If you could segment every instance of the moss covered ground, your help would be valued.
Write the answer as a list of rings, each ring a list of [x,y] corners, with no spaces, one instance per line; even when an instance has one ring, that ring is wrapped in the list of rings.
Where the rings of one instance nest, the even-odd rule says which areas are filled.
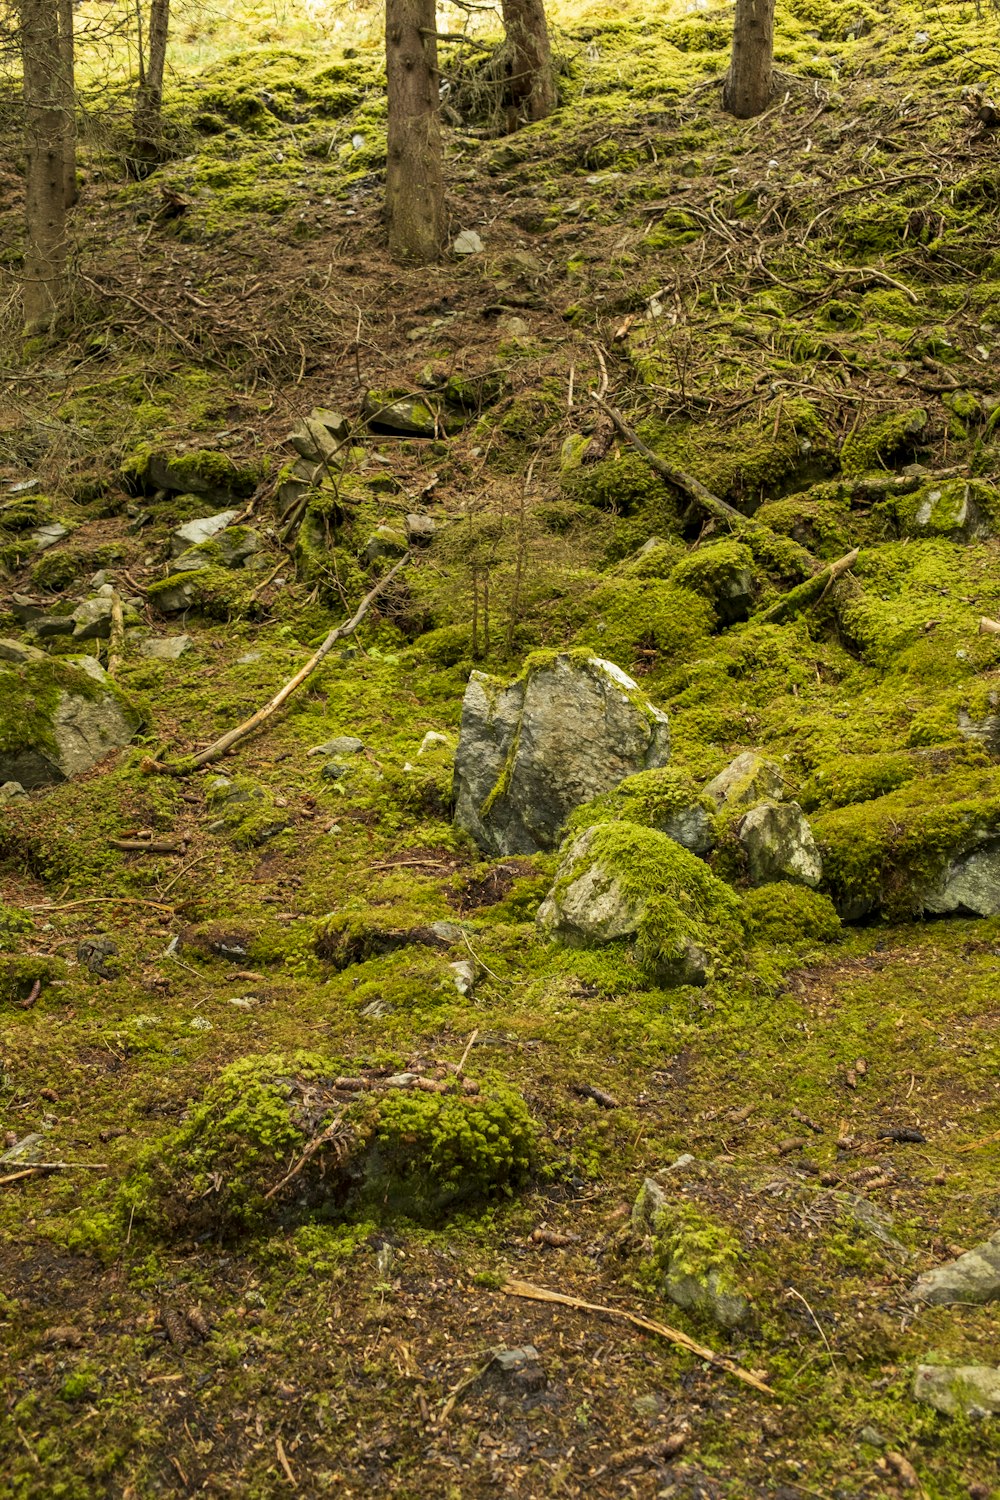
[[[778,9],[779,91],[763,119],[736,123],[717,108],[732,16],[724,9],[579,8],[556,13],[563,104],[548,122],[499,135],[486,47],[445,49],[450,229],[480,232],[483,254],[401,272],[382,250],[383,79],[366,12],[346,32],[322,11],[184,20],[167,93],[167,159],[140,181],[126,175],[116,83],[90,58],[74,317],[62,332],[0,359],[0,636],[24,637],[11,595],[71,610],[99,568],[143,606],[117,679],[145,715],[137,742],[83,777],[0,807],[0,1130],[61,1170],[0,1166],[0,1491],[15,1497],[329,1495],[795,1497],[997,1497],[997,1425],[943,1417],[911,1398],[916,1363],[997,1364],[996,1306],[913,1312],[904,1295],[916,1274],[998,1228],[1000,917],[919,920],[921,896],[954,857],[1000,830],[996,733],[1000,639],[977,624],[1000,616],[998,143],[963,100],[963,88],[997,88],[998,22],[985,8],[783,0]],[[469,670],[515,678],[530,651],[595,650],[629,672],[670,718],[672,759],[574,816],[654,853],[677,809],[697,807],[715,830],[696,889],[725,895],[725,944],[708,985],[654,988],[640,952],[550,945],[534,923],[558,857],[487,861],[451,823],[451,759]],[[740,848],[703,786],[744,750],[766,753],[810,818],[825,865],[821,892],[783,884],[747,892]],[[269,699],[387,566],[372,542],[418,510],[437,523],[390,593],[264,732],[198,775],[150,775],[148,765],[201,748]],[[174,527],[231,504],[262,541],[240,569],[204,568],[184,614],[160,613]],[[767,1397],[652,1335],[580,1310],[519,1300],[502,1290],[511,1277],[671,1323],[768,1380]],[[613,400],[651,446],[753,520],[735,530],[703,517],[620,442],[589,399],[604,373]],[[666,1299],[663,1271],[707,1260],[747,1297],[752,1314],[732,1330]],[[343,411],[352,439],[326,470],[296,471],[287,436],[313,407]],[[777,623],[765,616],[786,592],[856,546],[857,564],[808,608]],[[437,416],[435,436],[404,439],[365,422],[387,391]],[[548,1379],[544,1391],[505,1383],[487,1361],[493,1348],[531,1343]],[[629,1223],[642,1180],[660,1172],[669,1207],[652,1253]],[[0,268],[18,269],[20,188],[0,197]],[[192,645],[176,662],[146,659],[140,639],[184,630]],[[357,735],[362,753],[310,755],[337,735]],[[178,845],[176,855],[116,847],[146,837]],[[56,520],[67,537],[41,552],[32,534]]]

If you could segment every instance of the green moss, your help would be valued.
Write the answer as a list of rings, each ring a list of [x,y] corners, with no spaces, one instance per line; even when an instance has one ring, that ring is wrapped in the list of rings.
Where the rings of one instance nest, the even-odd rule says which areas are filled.
[[[669,833],[676,825],[677,815],[698,808],[708,817],[714,817],[714,804],[700,792],[697,783],[686,773],[672,765],[627,776],[614,789],[577,808],[567,821],[567,832],[579,831],[595,823],[611,821],[625,821]]]
[[[723,540],[700,547],[679,562],[670,576],[670,582],[678,588],[691,590],[707,598],[723,622],[731,623],[748,615],[755,582],[754,555],[748,546],[738,541]]]
[[[729,1230],[693,1201],[683,1200],[669,1203],[655,1214],[652,1223],[652,1246],[647,1275],[675,1303],[726,1327],[735,1327],[746,1320],[749,1308],[738,1282],[738,1271],[741,1255],[739,1243]]]
[[[122,464],[122,477],[128,486],[142,490],[167,489],[182,494],[192,493],[246,499],[253,494],[262,477],[262,469],[253,465],[239,465],[230,455],[209,450],[199,450],[174,456],[150,444],[142,444]]]
[[[908,917],[921,908],[921,895],[934,886],[949,863],[983,839],[1000,835],[1000,773],[993,769],[958,771],[951,768],[915,779],[876,799],[812,815],[812,828],[823,859],[824,884],[842,913],[850,919],[877,909],[894,918]]]
[[[181,612],[174,606],[172,597],[179,588],[184,591],[183,609],[196,611],[211,619],[226,621],[259,618],[264,609],[255,598],[255,583],[243,573],[224,567],[209,565],[194,571],[173,574],[149,585],[146,592],[151,603],[156,606],[158,601],[165,600],[171,613]]]
[[[59,958],[25,956],[7,956],[0,953],[0,1005],[17,1003],[26,1000],[32,992],[37,982],[43,991],[55,979],[65,979],[66,965]],[[0,949],[4,947],[3,935],[0,931]]]
[[[687,589],[654,579],[610,581],[599,585],[586,601],[585,608],[574,609],[569,615],[585,616],[577,635],[579,641],[627,670],[648,672],[660,666],[688,656],[717,623],[714,610],[706,598]]]
[[[841,934],[841,923],[830,897],[797,884],[777,882],[746,892],[742,905],[750,942],[771,947],[791,947],[835,941]]]
[[[893,413],[862,425],[845,440],[841,452],[841,465],[845,474],[860,474],[896,463],[913,456],[927,428],[927,412],[922,408],[912,408],[903,412]]]
[[[58,752],[54,729],[54,717],[61,695],[65,693],[94,702],[109,693],[119,692],[110,681],[102,682],[96,680],[69,660],[46,658],[15,666],[0,666],[0,752],[13,756],[36,749],[53,757]]]
[[[807,811],[820,807],[835,808],[871,801],[903,786],[921,774],[921,768],[912,753],[902,750],[868,754],[840,754],[820,766],[802,789],[799,800]]]
[[[12,950],[16,947],[18,937],[32,930],[33,924],[30,915],[0,901],[0,953]]]
[[[663,833],[627,821],[597,823],[578,859],[562,866],[554,891],[555,900],[592,867],[599,867],[604,880],[617,886],[623,904],[637,912],[637,953],[645,971],[656,981],[658,976],[671,983],[671,976],[689,972],[695,951],[720,972],[737,961],[742,948],[742,920],[739,901],[734,891],[712,874],[704,863]]]
[[[378,1119],[363,1197],[381,1209],[430,1220],[458,1204],[511,1193],[527,1179],[536,1154],[536,1128],[522,1097],[508,1085],[494,1084],[488,1094],[471,1096],[398,1092],[388,1095],[379,1106]]]

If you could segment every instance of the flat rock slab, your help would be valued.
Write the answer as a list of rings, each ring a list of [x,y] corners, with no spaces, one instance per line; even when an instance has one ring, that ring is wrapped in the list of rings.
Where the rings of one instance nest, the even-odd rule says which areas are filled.
[[[913,1302],[933,1305],[968,1304],[983,1304],[1000,1299],[1000,1230],[989,1239],[952,1260],[934,1268],[919,1277],[908,1295]]]
[[[0,755],[0,782],[16,781],[28,789],[60,782],[88,771],[113,750],[132,742],[142,717],[115,685],[94,657],[62,658],[55,691],[47,676],[49,663],[29,662],[14,675],[0,671],[0,710],[9,691],[8,701],[15,703],[27,690],[36,704],[51,703],[51,710],[8,727],[7,747]],[[34,677],[38,679],[37,694],[32,694]],[[4,677],[12,678],[8,689]]]
[[[170,541],[171,556],[178,557],[189,549],[211,539],[235,521],[240,512],[234,509],[230,509],[205,517],[194,519],[177,528],[171,535]]]
[[[176,636],[154,637],[148,638],[140,643],[140,654],[148,659],[164,661],[176,661],[191,648],[193,642],[189,635],[181,634]]]
[[[669,729],[666,715],[651,704],[632,679],[612,663],[585,653],[544,654],[529,659],[522,674],[508,685],[477,671],[471,676],[464,699],[460,738],[455,761],[456,823],[470,833],[484,851],[497,855],[528,854],[557,847],[568,813],[637,772],[663,766],[669,758]]]
[[[917,1368],[913,1391],[915,1400],[928,1404],[944,1414],[951,1416],[964,1415],[975,1419],[1000,1415],[1000,1369],[988,1366],[964,1366],[942,1367],[921,1365]]]

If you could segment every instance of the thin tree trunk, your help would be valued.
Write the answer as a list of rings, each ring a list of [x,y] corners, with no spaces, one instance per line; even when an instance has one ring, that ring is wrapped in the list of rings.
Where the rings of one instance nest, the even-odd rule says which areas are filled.
[[[75,72],[74,19],[73,0],[58,0],[58,18],[60,47],[63,123],[64,198],[67,209],[72,207],[78,202],[77,169],[77,144]]]
[[[550,43],[543,0],[502,0],[503,19],[511,54],[511,89],[516,103],[523,108],[528,120],[535,121],[546,117],[556,107],[557,97]]]
[[[437,57],[435,0],[386,0],[386,46],[388,101],[388,156],[386,186],[386,213],[390,253],[400,262],[420,264],[437,259],[442,249],[445,223]]]
[[[159,153],[164,71],[169,29],[169,0],[151,0],[149,18],[148,43],[148,58],[143,58],[140,36],[140,76],[136,97],[133,128],[136,157],[144,161],[155,161]]]
[[[773,59],[773,36],[775,0],[736,0],[736,7],[731,65],[723,87],[722,105],[725,110],[739,118],[752,118],[764,112],[771,98]]]
[[[20,0],[20,22],[24,80],[26,179],[26,245],[23,302],[25,332],[31,334],[50,330],[66,291],[66,226],[63,101],[60,81],[62,69],[57,0]]]

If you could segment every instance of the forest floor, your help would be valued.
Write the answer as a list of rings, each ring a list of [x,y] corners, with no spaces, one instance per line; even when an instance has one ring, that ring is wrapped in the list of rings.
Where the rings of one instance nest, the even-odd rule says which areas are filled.
[[[11,595],[71,609],[99,570],[142,604],[119,680],[145,715],[136,744],[82,777],[0,808],[0,1126],[9,1147],[37,1132],[55,1171],[0,1165],[0,1493],[21,1497],[270,1495],[758,1497],[999,1497],[997,1424],[942,1416],[911,1395],[916,1364],[997,1364],[997,1305],[915,1310],[906,1295],[916,1275],[1000,1226],[1000,918],[916,921],[906,896],[940,806],[994,798],[996,767],[956,727],[1000,684],[1000,647],[976,623],[1000,616],[1000,544],[994,536],[913,535],[885,488],[873,503],[848,484],[853,469],[897,473],[909,459],[997,493],[1000,151],[963,89],[996,86],[997,19],[799,0],[779,8],[779,93],[766,117],[738,123],[718,111],[729,14],[580,16],[560,35],[565,103],[554,119],[509,135],[492,134],[481,73],[446,58],[457,121],[447,131],[450,237],[475,229],[483,252],[405,271],[387,260],[379,211],[385,123],[375,55],[276,39],[176,79],[166,103],[176,154],[140,182],[125,176],[114,100],[95,93],[83,163],[72,331],[4,354],[0,378],[0,635],[22,635]],[[801,792],[841,905],[869,839],[875,911],[834,933],[771,932],[706,989],[652,989],[627,950],[557,950],[534,929],[557,859],[488,860],[452,825],[448,757],[417,758],[429,730],[455,739],[470,669],[512,677],[533,648],[590,645],[632,673],[671,717],[674,763],[701,784],[748,747],[777,757]],[[351,1077],[465,1075],[524,1098],[539,1139],[531,1175],[514,1191],[424,1218],[282,1197],[252,1227],[159,1220],[148,1202],[148,1163],[228,1064],[300,1051]],[[682,560],[719,542],[609,431],[588,397],[603,388],[661,453],[825,562],[861,544],[858,570],[813,611],[779,626],[724,625],[687,590],[627,571],[651,535]],[[250,566],[214,580],[183,618],[156,610],[172,528],[223,503],[156,492],[135,477],[147,453],[220,452],[253,481],[237,502],[261,543]],[[730,1243],[754,1316],[730,1333],[667,1301],[629,1216],[644,1178],[654,1176]],[[197,776],[150,775],[148,764],[203,747],[266,701],[372,584],[367,538],[419,510],[438,525],[391,595],[267,730]],[[278,492],[292,427],[315,406],[343,411],[354,440],[335,499],[320,494],[286,544]],[[619,1316],[516,1296],[514,1281],[671,1325],[768,1385],[769,1394]],[[365,429],[363,403],[401,394],[427,399],[455,430],[411,439]],[[214,775],[246,778],[271,827],[225,823],[210,784]],[[756,610],[794,583],[793,557],[753,557]],[[311,749],[342,733],[365,742],[339,779],[323,780]],[[449,953],[394,938],[444,920],[464,925]],[[20,182],[0,176],[0,238],[16,248]],[[184,631],[192,644],[175,662],[142,656],[141,639]],[[367,936],[353,963],[324,945],[340,918]],[[112,842],[151,836],[177,842],[179,854],[135,853]],[[535,1348],[526,1374],[504,1374],[494,1350]],[[28,528],[55,519],[68,536],[39,554]],[[88,941],[115,944],[106,975],[87,967]],[[600,462],[574,465],[572,437],[595,440]],[[447,960],[473,964],[473,992],[456,989]]]

